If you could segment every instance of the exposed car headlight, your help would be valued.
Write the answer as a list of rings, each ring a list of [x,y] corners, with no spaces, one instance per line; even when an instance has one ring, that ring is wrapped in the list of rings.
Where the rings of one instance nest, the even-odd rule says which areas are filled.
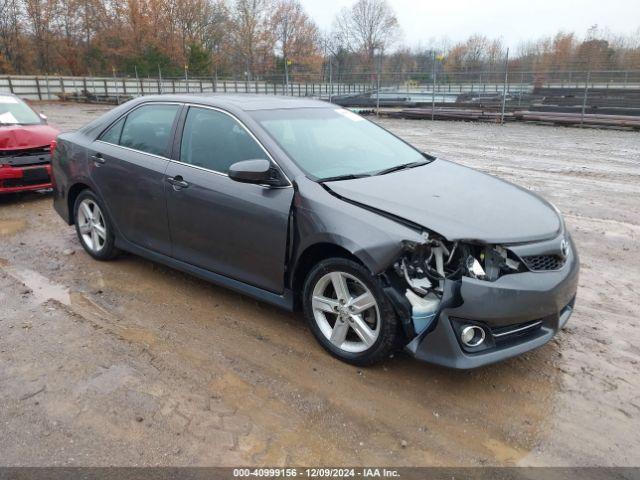
[[[423,244],[413,244],[407,253],[397,265],[398,273],[403,277],[410,288],[419,295],[423,295],[430,291],[442,292],[444,280],[458,280],[464,276],[482,280],[493,281],[505,274],[521,271],[523,267],[517,256],[504,247],[497,245],[480,245],[464,242],[448,242],[440,237],[426,237],[427,241]]]

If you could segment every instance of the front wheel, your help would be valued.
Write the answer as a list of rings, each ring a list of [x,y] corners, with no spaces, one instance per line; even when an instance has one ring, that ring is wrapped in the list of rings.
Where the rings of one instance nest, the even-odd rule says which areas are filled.
[[[305,282],[303,293],[303,302],[305,317],[314,335],[321,345],[333,355],[346,362],[363,366],[374,364],[389,356],[397,346],[399,338],[397,318],[382,289],[379,279],[358,263],[344,258],[332,258],[321,262],[311,270]]]

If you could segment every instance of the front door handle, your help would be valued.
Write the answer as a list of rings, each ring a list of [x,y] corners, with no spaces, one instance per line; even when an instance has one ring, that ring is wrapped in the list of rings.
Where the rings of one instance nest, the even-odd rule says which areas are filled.
[[[174,190],[178,190],[182,189],[187,188],[189,187],[189,183],[185,181],[184,180],[182,176],[178,175],[174,177],[167,177],[167,182],[171,184],[174,188]]]
[[[91,158],[96,166],[98,167],[106,163],[106,161],[102,156],[100,153],[97,153],[93,155],[92,154]]]

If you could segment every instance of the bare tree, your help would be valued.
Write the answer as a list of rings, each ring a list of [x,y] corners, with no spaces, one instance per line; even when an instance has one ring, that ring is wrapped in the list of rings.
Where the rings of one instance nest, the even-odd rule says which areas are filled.
[[[56,0],[26,0],[25,3],[26,16],[27,16],[35,44],[38,69],[42,72],[49,72],[52,64],[52,57],[51,53],[52,47],[52,36],[51,25],[56,16],[56,10],[57,4]]]
[[[23,50],[21,47],[22,39],[20,6],[17,0],[0,0],[0,70],[4,73],[9,73],[22,70],[25,65]]]
[[[374,59],[376,50],[382,53],[396,41],[400,32],[399,24],[395,14],[386,0],[359,0],[350,8],[344,8],[336,18],[334,28],[336,35],[342,38],[351,49],[364,55],[368,67],[372,69],[374,65]]]
[[[298,0],[280,0],[277,4],[271,20],[276,43],[276,50],[283,58],[285,74],[285,83],[289,85],[289,65],[294,62],[306,65],[312,63],[318,52],[319,31],[316,25],[304,11]]]
[[[247,79],[251,80],[259,66],[264,67],[263,63],[266,52],[273,49],[273,36],[269,28],[269,15],[271,4],[270,0],[235,0],[231,15],[233,25],[230,34],[236,64],[239,60],[244,69]]]

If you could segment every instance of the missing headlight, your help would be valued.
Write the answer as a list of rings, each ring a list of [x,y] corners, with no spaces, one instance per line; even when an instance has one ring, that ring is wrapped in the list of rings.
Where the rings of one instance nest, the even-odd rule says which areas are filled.
[[[442,292],[444,280],[458,280],[463,276],[490,281],[494,281],[503,275],[523,271],[523,266],[517,257],[507,249],[498,245],[483,245],[466,242],[449,242],[436,236],[430,237],[425,234],[426,243],[410,245],[402,259],[396,264],[396,269],[399,275],[404,278],[410,289],[415,293],[422,296],[433,291]]]

